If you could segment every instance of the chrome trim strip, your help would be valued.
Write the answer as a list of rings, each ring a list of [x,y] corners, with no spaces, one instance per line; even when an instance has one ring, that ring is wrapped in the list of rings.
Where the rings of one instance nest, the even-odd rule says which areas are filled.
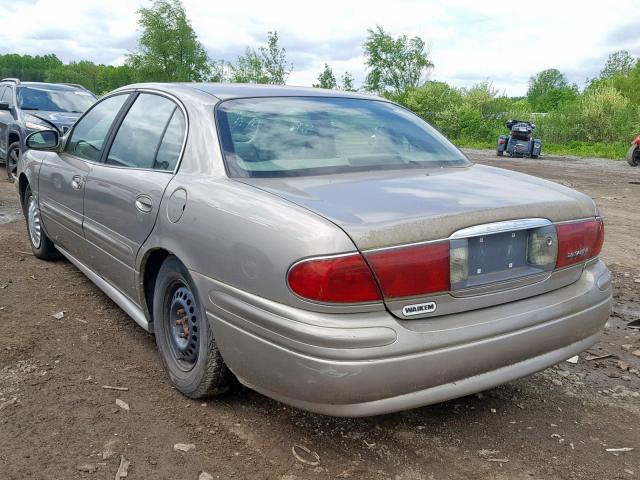
[[[56,245],[57,249],[75,266],[85,275],[140,326],[145,330],[150,332],[150,325],[141,309],[133,302],[122,293],[88,267],[81,262],[64,249]]]
[[[505,221],[489,223],[465,228],[455,232],[448,238],[455,239],[468,238],[473,237],[520,230],[524,230],[534,228],[554,225],[550,220],[543,218],[528,218],[526,219],[522,219]]]

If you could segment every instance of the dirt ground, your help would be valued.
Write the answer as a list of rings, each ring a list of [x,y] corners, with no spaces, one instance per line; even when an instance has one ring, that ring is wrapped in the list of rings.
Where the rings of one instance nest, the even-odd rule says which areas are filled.
[[[0,180],[0,479],[114,479],[122,458],[130,462],[127,479],[196,479],[205,471],[215,479],[314,479],[337,478],[366,479],[640,479],[640,358],[632,353],[640,349],[640,331],[626,326],[640,316],[640,170],[609,160],[548,157],[541,160],[496,159],[491,152],[467,151],[472,160],[545,177],[586,192],[596,200],[606,221],[606,242],[602,256],[615,274],[615,309],[600,343],[581,355],[578,364],[563,363],[532,376],[483,393],[416,410],[366,419],[337,419],[297,411],[244,388],[206,403],[189,400],[172,389],[161,369],[153,337],[142,330],[67,261],[41,262],[30,254],[24,223],[18,213],[14,185]],[[304,449],[318,454],[319,465],[306,464],[295,457],[292,448],[307,461],[316,459]],[[186,452],[173,450],[176,443],[193,444],[195,448]],[[64,310],[64,319],[55,319],[51,315]],[[116,405],[116,399],[127,403],[128,410]],[[633,448],[625,453],[606,450]],[[102,386],[122,387],[128,390],[106,389]]]

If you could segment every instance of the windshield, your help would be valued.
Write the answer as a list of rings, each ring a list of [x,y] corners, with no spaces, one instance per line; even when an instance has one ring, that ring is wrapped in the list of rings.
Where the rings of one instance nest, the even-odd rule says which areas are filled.
[[[89,92],[81,89],[77,89],[49,86],[22,86],[17,89],[17,99],[19,108],[26,110],[36,110],[58,112],[65,112],[82,113],[88,109],[96,100],[95,96]]]
[[[421,119],[404,109],[384,101],[344,98],[300,97],[232,99],[218,104],[217,115],[222,146],[229,174],[236,177],[278,177],[338,173],[342,172],[441,166],[461,166],[469,164],[464,156],[445,138]]]

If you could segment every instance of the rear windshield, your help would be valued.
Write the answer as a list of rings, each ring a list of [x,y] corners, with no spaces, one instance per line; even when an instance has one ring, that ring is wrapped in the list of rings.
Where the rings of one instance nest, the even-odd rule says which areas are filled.
[[[448,140],[418,117],[399,107],[383,101],[344,98],[290,97],[252,98],[225,101],[218,105],[217,117],[222,146],[229,175],[236,177],[277,177],[311,175],[374,170],[467,165],[468,161]]]
[[[86,90],[79,89],[32,86],[28,87],[24,86],[17,89],[17,99],[19,108],[26,110],[36,110],[58,112],[65,112],[82,113],[88,109],[96,100],[95,96]]]

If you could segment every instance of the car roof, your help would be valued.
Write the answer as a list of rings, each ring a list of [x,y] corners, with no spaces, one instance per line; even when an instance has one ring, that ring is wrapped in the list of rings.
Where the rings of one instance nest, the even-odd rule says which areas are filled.
[[[29,82],[29,81],[17,83],[10,81],[6,81],[1,83],[4,85],[14,85],[17,87],[24,87],[45,88],[49,90],[69,91],[80,90],[86,90],[82,87],[78,86],[61,84],[42,82]]]
[[[222,100],[257,97],[283,97],[300,96],[352,98],[385,100],[380,97],[372,95],[336,90],[332,90],[308,87],[273,85],[251,84],[217,83],[141,83],[121,87],[122,89],[143,88],[154,89],[176,94],[186,89],[203,92]]]

